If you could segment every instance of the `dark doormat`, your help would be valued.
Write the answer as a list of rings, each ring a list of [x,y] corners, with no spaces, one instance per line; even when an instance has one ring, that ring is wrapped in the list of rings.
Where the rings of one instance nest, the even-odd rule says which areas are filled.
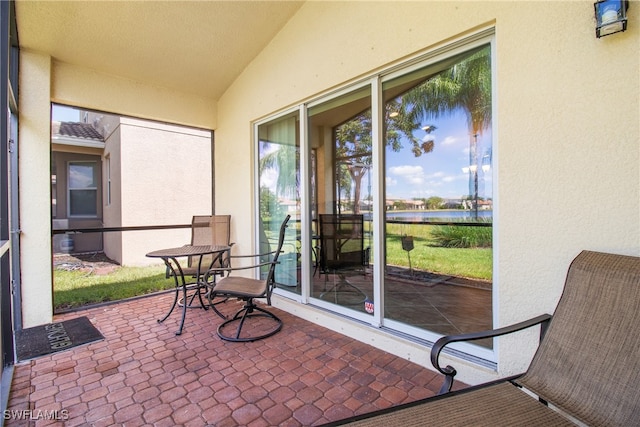
[[[87,317],[81,317],[60,322],[47,324],[21,330],[16,333],[16,339],[17,355],[18,361],[26,360],[68,349],[80,345],[103,339],[103,335],[94,327]]]

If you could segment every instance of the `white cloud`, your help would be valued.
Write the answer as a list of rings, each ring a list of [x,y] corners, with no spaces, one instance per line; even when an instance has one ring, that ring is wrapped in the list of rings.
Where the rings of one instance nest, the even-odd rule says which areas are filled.
[[[458,139],[452,136],[448,136],[439,142],[442,145],[451,145],[455,144],[458,140]]]
[[[390,174],[402,176],[411,176],[420,175],[424,173],[422,166],[416,166],[405,165],[401,166],[390,167],[389,170]]]
[[[410,185],[423,185],[425,180],[424,169],[420,166],[416,166],[405,165],[401,166],[391,167],[388,172],[393,175],[399,176],[403,181]]]
[[[422,166],[403,165],[401,166],[390,167],[386,182],[387,186],[396,185],[400,182],[408,186],[412,187],[416,186],[420,188],[410,190],[414,194],[433,194],[434,190],[444,185],[444,184],[453,182],[460,179],[460,176],[453,175],[442,171],[437,171],[430,174],[426,174]]]
[[[275,192],[276,186],[276,182],[278,177],[278,173],[276,169],[272,168],[264,169],[260,177],[260,186],[269,188],[273,192]]]

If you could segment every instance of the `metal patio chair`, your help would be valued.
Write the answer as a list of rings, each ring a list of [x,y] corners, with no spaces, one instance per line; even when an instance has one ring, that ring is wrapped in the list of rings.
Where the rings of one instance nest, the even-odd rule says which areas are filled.
[[[210,245],[218,245],[231,246],[234,244],[230,242],[230,227],[231,215],[196,215],[192,217],[191,238],[191,246]],[[182,267],[183,273],[185,277],[191,277],[195,280],[189,285],[191,289],[196,289],[189,298],[188,307],[192,306],[193,301],[199,292],[208,292],[205,288],[199,285],[201,277],[196,277],[198,273],[198,265],[200,262],[200,268],[201,276],[211,268],[227,266],[229,262],[229,252],[222,254],[188,257],[186,266]],[[167,269],[167,278],[173,274]],[[179,302],[180,305],[184,303],[181,298]],[[211,304],[211,297],[208,302]]]
[[[364,274],[369,263],[369,248],[364,249],[364,220],[362,214],[320,214],[319,219],[320,239],[319,252],[320,256],[319,267],[320,273],[325,275],[325,290],[320,294],[320,298],[331,297],[334,302],[349,305],[362,303],[367,299],[367,295],[360,289],[348,281],[346,277],[349,274]],[[327,289],[328,280],[330,274],[337,276],[334,285]]]
[[[213,268],[206,274],[205,280],[212,285],[211,297],[237,298],[244,301],[244,306],[230,319],[225,321],[218,327],[217,332],[221,339],[228,341],[241,342],[255,341],[269,337],[281,330],[282,322],[276,315],[257,304],[254,300],[265,298],[267,305],[271,305],[271,295],[275,285],[275,268],[284,243],[285,234],[290,215],[287,215],[280,227],[277,249],[267,254],[235,255],[230,259],[245,258],[252,258],[258,262],[251,266]],[[258,279],[236,276],[234,272],[250,269],[262,269],[265,265],[269,267],[265,278]],[[226,277],[216,278],[217,274]],[[268,255],[269,260],[265,261],[266,255]],[[227,332],[234,329],[233,333]]]
[[[192,228],[191,245],[195,246],[200,245],[220,245],[231,246],[234,244],[230,242],[230,227],[231,215],[198,215],[192,217]],[[209,269],[215,267],[221,267],[227,264],[229,255],[228,253],[222,258],[211,256],[205,256],[202,258],[201,271],[203,273]],[[198,262],[200,262],[199,257],[189,257],[186,268],[183,269],[184,274],[194,276],[197,274]]]
[[[505,426],[572,426],[578,423],[593,426],[623,426],[640,425],[640,400],[638,392],[640,379],[640,257],[584,251],[575,258],[569,269],[563,293],[553,316],[545,315],[511,326],[484,332],[444,337],[437,341],[431,350],[431,361],[435,368],[446,376],[441,395],[336,422],[328,425],[378,426],[383,425],[420,426],[424,425],[445,426],[478,425]],[[449,343],[500,336],[527,328],[541,323],[541,343],[526,373],[521,375],[449,393],[456,371],[454,367],[440,365],[439,355]]]

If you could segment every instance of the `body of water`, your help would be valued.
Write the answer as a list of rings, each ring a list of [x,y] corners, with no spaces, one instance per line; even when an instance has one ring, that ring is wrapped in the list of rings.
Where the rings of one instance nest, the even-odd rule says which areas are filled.
[[[423,211],[387,211],[385,219],[389,220],[419,222],[438,221],[450,222],[465,221],[472,221],[475,217],[475,212],[468,210],[427,210]],[[479,210],[477,213],[477,217],[483,221],[492,221],[492,210]],[[365,217],[370,216],[369,214],[365,214]]]

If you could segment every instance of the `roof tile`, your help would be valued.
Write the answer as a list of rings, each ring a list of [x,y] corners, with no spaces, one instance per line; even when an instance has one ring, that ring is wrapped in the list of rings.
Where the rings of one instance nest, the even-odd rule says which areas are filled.
[[[100,133],[90,124],[77,122],[60,122],[59,134],[64,136],[95,140],[104,141],[104,139]]]

